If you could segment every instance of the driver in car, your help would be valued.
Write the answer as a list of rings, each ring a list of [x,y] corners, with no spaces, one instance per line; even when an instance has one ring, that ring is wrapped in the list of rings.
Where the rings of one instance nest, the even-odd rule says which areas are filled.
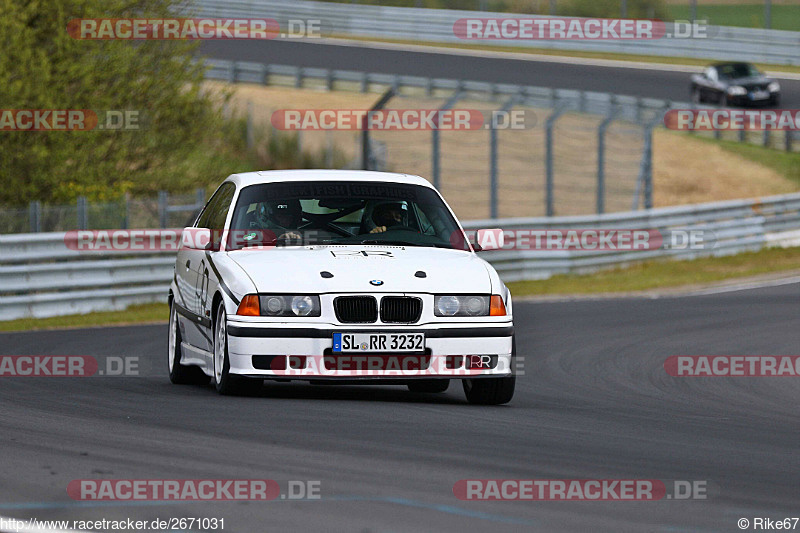
[[[381,233],[387,231],[387,229],[393,226],[408,226],[408,208],[406,202],[387,202],[376,205],[373,211],[372,219],[376,226],[369,233]]]
[[[259,206],[258,218],[263,227],[275,230],[278,235],[277,240],[285,243],[295,241],[302,242],[302,236],[297,230],[302,218],[302,208],[299,200],[295,199],[264,203]]]

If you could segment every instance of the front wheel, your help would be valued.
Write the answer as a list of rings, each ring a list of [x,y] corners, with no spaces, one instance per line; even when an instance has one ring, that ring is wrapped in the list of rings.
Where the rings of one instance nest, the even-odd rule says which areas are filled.
[[[508,403],[514,397],[516,377],[512,374],[511,376],[496,378],[485,378],[463,379],[462,384],[468,402],[472,404],[487,405],[498,405]],[[512,373],[516,355],[516,342],[515,337],[512,337],[512,346],[511,357]]]
[[[515,389],[515,375],[510,377],[494,378],[468,379],[462,380],[464,392],[469,403],[483,405],[496,405],[508,403],[513,397]]]
[[[213,371],[215,387],[218,393],[225,395],[248,395],[255,394],[263,384],[263,380],[250,379],[230,374],[230,364],[228,350],[227,319],[224,304],[220,303],[218,308],[214,330],[214,367]]]

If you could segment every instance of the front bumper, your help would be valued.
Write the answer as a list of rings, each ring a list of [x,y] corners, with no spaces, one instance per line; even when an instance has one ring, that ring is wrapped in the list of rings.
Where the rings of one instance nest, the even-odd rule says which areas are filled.
[[[345,326],[320,323],[314,324],[241,322],[228,320],[228,348],[231,373],[251,377],[309,380],[333,379],[356,380],[502,377],[512,375],[514,362],[512,351],[513,322],[499,322],[443,324],[439,323],[415,326],[384,326],[366,327],[357,325]],[[332,353],[333,333],[425,333],[425,353],[358,353],[336,354]]]

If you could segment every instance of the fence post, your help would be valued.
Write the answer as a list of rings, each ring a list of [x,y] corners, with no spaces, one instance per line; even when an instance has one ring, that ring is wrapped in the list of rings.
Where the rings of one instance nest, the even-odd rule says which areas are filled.
[[[88,229],[88,217],[87,200],[85,196],[79,196],[77,199],[77,217],[78,229],[83,230]]]
[[[793,143],[794,131],[792,130],[786,130],[785,133],[785,150],[790,153],[793,149]]]
[[[32,233],[36,233],[41,232],[41,201],[31,201],[29,204],[29,216],[30,230]]]
[[[597,159],[598,163],[597,174],[597,188],[596,209],[598,215],[604,213],[605,189],[605,140],[606,132],[611,123],[615,120],[619,113],[619,109],[615,107],[611,109],[609,114],[600,124],[598,128],[598,150]]]
[[[494,219],[498,218],[498,153],[497,130],[493,112],[490,127],[490,218]],[[507,113],[516,103],[519,96],[514,96],[507,101],[500,110],[500,112]]]
[[[367,113],[362,120],[362,170],[371,170],[369,135],[369,121],[368,121],[370,113],[374,111],[381,110],[395,94],[394,88],[389,88]]]
[[[653,206],[652,164],[652,143],[653,131],[656,126],[663,118],[664,110],[656,114],[644,127],[644,144],[642,158],[640,165],[640,170],[633,199],[631,211],[638,210],[639,200],[643,187],[644,203],[644,209],[651,209]]]
[[[763,145],[764,147],[768,147],[770,146],[771,134],[770,130],[766,129],[763,132]]]
[[[165,191],[158,191],[158,208],[159,222],[160,228],[166,228],[168,223],[168,193]]]
[[[253,120],[253,108],[252,101],[248,101],[247,106],[246,131],[246,142],[248,150],[253,150],[255,144],[255,140]]]
[[[546,159],[545,163],[546,179],[546,188],[545,203],[546,217],[554,216],[554,182],[554,176],[553,131],[556,120],[566,111],[566,105],[562,102],[557,104],[553,112],[548,118],[546,122]]]
[[[123,201],[124,203],[123,229],[129,229],[130,225],[130,192],[125,192]]]
[[[439,113],[436,114],[435,121],[435,126],[432,131],[432,174],[434,187],[439,190],[441,186],[440,148],[440,134],[438,124]],[[450,109],[461,98],[462,92],[459,87],[455,92],[438,110],[439,112]]]

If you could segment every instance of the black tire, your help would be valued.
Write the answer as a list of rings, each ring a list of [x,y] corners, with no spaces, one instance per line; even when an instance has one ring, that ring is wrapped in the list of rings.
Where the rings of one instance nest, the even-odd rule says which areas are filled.
[[[178,328],[177,313],[174,303],[170,301],[169,337],[168,342],[168,361],[169,379],[174,384],[194,384],[203,385],[208,383],[210,379],[199,367],[191,365],[185,365],[181,364],[181,351],[180,347],[182,340],[179,326]]]
[[[507,403],[514,397],[516,377],[513,373],[510,377],[463,379],[462,383],[466,398],[470,404],[487,405],[498,405]],[[516,344],[515,337],[512,337],[512,374],[516,352]]]
[[[420,393],[444,393],[448,388],[450,383],[450,379],[433,379],[427,380],[420,380],[410,381],[407,385],[409,391]]]
[[[701,104],[704,102],[701,91],[698,87],[693,87],[691,90],[691,99],[692,103],[697,104]]]
[[[228,343],[226,313],[224,308],[224,304],[220,303],[216,312],[216,319],[214,323],[213,354],[213,371],[215,388],[220,395],[252,395],[258,392],[263,385],[263,380],[246,378],[230,374],[230,365],[228,355]],[[217,368],[219,363],[222,368]],[[221,362],[217,359],[221,357]]]

